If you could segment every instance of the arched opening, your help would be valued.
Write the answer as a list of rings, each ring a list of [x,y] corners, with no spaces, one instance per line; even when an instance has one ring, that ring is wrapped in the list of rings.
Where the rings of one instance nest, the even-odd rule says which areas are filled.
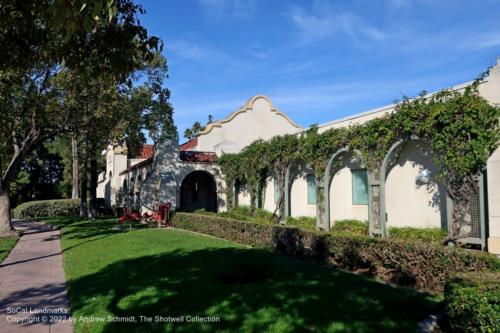
[[[263,190],[263,198],[264,200],[261,208],[265,210],[270,212],[274,212],[279,199],[280,193],[278,184],[276,178],[274,174],[267,176],[264,184],[265,188]]]
[[[136,209],[140,209],[140,192],[142,184],[142,178],[140,174],[136,177],[136,178],[134,190],[134,206]]]
[[[128,184],[127,179],[124,179],[121,193],[119,192],[121,194],[119,198],[123,207],[127,207],[128,205]]]
[[[367,171],[359,160],[352,151],[346,151],[339,155],[335,162],[335,166],[332,168],[328,186],[329,196],[328,195],[329,214],[328,218],[331,226],[337,221],[342,220],[359,220],[368,221],[368,192]]]
[[[217,199],[216,184],[211,174],[204,171],[194,171],[187,175],[182,182],[181,186],[180,201],[180,208],[184,211],[193,211],[199,209],[204,209],[208,211],[215,212],[217,211]]]
[[[401,144],[388,161],[385,183],[385,207],[387,226],[405,227],[407,226],[423,228],[427,227],[446,228],[446,191],[445,186],[436,180],[438,170],[432,158],[430,145],[421,140],[411,140]],[[431,175],[424,183],[421,179],[423,173]]]
[[[299,217],[303,216],[312,217],[316,217],[316,191],[315,176],[313,170],[307,167],[303,162],[299,162],[293,169],[290,181],[289,196],[290,194],[290,217]]]

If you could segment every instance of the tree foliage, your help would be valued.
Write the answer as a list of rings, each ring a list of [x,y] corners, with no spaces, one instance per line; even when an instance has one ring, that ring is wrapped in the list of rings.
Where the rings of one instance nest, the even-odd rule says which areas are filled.
[[[103,89],[111,94],[115,93],[117,85],[132,84],[131,73],[140,70],[148,70],[162,46],[160,39],[149,35],[137,18],[137,14],[143,12],[143,8],[129,0],[37,0],[23,1],[5,0],[0,5],[0,46],[4,52],[0,60],[0,167],[2,174],[0,182],[0,229],[6,228],[10,223],[8,194],[11,183],[16,176],[25,157],[46,140],[59,134],[75,130],[90,131],[95,122],[104,123],[106,115],[90,108],[95,98],[92,93],[97,89]],[[61,82],[68,75],[74,78],[75,88],[80,88],[82,84],[87,84],[79,96],[88,100],[87,109],[83,110],[68,106],[71,94]],[[106,99],[98,102],[110,105],[115,101]],[[162,91],[157,96],[159,101],[166,92]],[[97,87],[87,86],[96,83]]]
[[[206,127],[208,125],[212,123],[213,119],[212,115],[209,115],[208,118],[206,125],[201,125],[201,123],[197,121],[189,128],[186,128],[183,135],[186,139],[191,140],[195,138],[199,132],[203,131]]]

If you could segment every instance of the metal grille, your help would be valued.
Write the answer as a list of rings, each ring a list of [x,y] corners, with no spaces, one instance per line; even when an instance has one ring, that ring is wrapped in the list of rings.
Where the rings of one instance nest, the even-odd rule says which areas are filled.
[[[480,208],[480,199],[478,191],[471,197],[470,208],[470,221],[469,223],[471,230],[468,236],[471,237],[477,238],[481,238],[481,231]]]

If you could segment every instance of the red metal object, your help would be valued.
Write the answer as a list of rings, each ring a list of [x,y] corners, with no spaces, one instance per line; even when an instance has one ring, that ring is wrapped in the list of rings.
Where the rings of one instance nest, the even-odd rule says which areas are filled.
[[[120,215],[119,222],[121,224],[123,224],[128,221],[139,221],[141,220],[141,216],[139,212],[137,211],[132,211],[128,208],[126,208],[124,209],[124,213],[121,217]]]
[[[171,203],[169,202],[165,203],[162,203],[159,205],[157,217],[159,227],[164,220],[166,227],[172,227],[171,220],[170,221]]]
[[[124,214],[119,218],[119,222],[122,226],[126,221],[135,221],[148,220],[148,225],[152,221],[157,221],[159,228],[163,223],[168,228],[172,227],[171,218],[170,219],[171,211],[172,204],[169,202],[166,203],[160,203],[158,208],[158,212],[153,212],[150,214],[146,212],[141,216],[140,212],[136,211],[132,211],[128,208],[124,208]]]

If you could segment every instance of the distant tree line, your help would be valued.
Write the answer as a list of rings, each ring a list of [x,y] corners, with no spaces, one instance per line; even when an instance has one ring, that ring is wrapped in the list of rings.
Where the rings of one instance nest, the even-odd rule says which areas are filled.
[[[184,137],[188,140],[191,140],[197,137],[197,134],[205,129],[207,125],[211,124],[213,122],[213,118],[212,115],[209,115],[208,118],[206,125],[201,125],[201,123],[197,121],[189,128],[185,129],[184,133]]]

